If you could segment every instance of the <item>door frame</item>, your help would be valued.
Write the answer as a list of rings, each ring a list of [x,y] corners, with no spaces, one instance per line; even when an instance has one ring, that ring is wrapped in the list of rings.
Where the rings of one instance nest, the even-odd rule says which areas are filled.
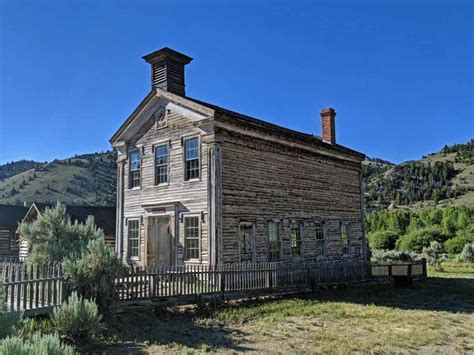
[[[170,265],[177,265],[177,238],[178,240],[177,225],[178,221],[177,217],[177,213],[178,203],[172,203],[164,205],[161,204],[148,206],[144,207],[145,211],[144,220],[145,237],[144,238],[144,260],[143,265],[148,266],[148,219],[152,217],[169,217],[169,222],[168,220],[171,242],[171,248]]]
[[[255,221],[245,220],[240,220],[238,224],[238,250],[239,256],[238,254],[239,263],[241,263],[242,262],[241,257],[241,250],[242,246],[241,245],[241,226],[251,227],[251,242],[252,258],[251,262],[256,262],[256,223]]]

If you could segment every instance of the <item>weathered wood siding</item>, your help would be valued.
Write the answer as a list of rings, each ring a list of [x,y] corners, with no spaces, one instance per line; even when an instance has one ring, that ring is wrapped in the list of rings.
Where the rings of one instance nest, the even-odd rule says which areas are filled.
[[[4,227],[0,226],[0,257],[18,257],[19,253],[19,243],[18,236],[16,233],[16,229],[11,227]]]
[[[301,223],[303,232],[303,251],[305,259],[316,259],[315,229],[314,221],[324,222],[326,243],[326,257],[330,260],[336,260],[343,257],[340,234],[340,223],[349,223],[350,235],[350,255],[363,253],[363,227],[361,205],[360,163],[353,162],[322,156],[300,149],[220,128],[216,130],[216,139],[222,142],[222,262],[239,262],[239,241],[238,234],[240,221],[255,221],[256,236],[255,247],[257,262],[268,261],[268,220],[278,220],[280,224],[280,235],[282,239],[282,260],[291,260],[290,227],[291,222]]]
[[[142,222],[140,226],[140,256],[136,263],[140,265],[144,264],[147,223],[145,210],[145,206],[171,204],[178,203],[178,209],[179,213],[176,217],[172,216],[170,224],[173,243],[177,246],[177,263],[181,263],[183,259],[184,234],[182,214],[193,214],[201,216],[201,251],[200,255],[202,263],[207,263],[208,258],[208,143],[210,135],[194,125],[192,121],[180,114],[171,111],[167,115],[167,123],[165,127],[157,128],[155,118],[150,119],[135,136],[135,140],[130,143],[128,151],[137,147],[142,151],[141,158],[141,188],[129,189],[129,162],[128,155],[123,166],[123,216],[122,220],[123,234],[122,246],[123,258],[127,258],[128,247],[127,242],[127,218],[139,218]],[[192,137],[200,137],[200,181],[184,181],[184,153],[183,138]],[[155,186],[155,174],[153,146],[169,142],[169,169],[168,184],[163,186]]]

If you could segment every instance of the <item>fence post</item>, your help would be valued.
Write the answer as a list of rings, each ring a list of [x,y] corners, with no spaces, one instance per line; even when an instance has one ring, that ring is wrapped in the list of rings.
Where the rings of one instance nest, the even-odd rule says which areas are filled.
[[[426,258],[422,258],[421,260],[422,264],[422,268],[423,276],[425,279],[427,276],[427,263]]]
[[[225,299],[225,274],[223,268],[220,268],[220,273],[221,277],[220,280],[221,296],[223,302]]]

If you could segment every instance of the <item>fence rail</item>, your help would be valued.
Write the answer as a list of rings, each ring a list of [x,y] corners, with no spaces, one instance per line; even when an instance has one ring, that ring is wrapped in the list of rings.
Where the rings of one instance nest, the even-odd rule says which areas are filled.
[[[219,295],[223,297],[239,291],[268,290],[306,290],[333,284],[367,281],[374,278],[402,276],[422,278],[426,276],[426,265],[424,261],[399,264],[372,264],[362,261],[352,261],[348,262],[335,262],[313,263],[302,262],[284,263],[255,263],[208,265],[160,266],[142,267],[130,267],[123,276],[115,280],[118,299],[122,301],[141,300],[209,294]],[[29,314],[46,313],[63,302],[67,296],[61,265],[50,264],[31,266],[20,263],[0,263],[0,280],[4,286],[8,311],[23,311]]]

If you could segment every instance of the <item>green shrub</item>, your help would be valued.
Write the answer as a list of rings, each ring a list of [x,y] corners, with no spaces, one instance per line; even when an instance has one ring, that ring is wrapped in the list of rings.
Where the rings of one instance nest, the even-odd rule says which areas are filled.
[[[461,261],[470,262],[474,262],[474,243],[467,243],[464,247],[462,251],[459,256],[459,260]]]
[[[460,254],[466,244],[474,242],[474,226],[471,227],[466,229],[458,232],[455,237],[448,240],[444,244],[445,250],[451,254]]]
[[[369,244],[372,249],[382,249],[389,250],[394,249],[396,242],[399,237],[398,233],[394,231],[389,230],[387,231],[377,231],[368,235]]]
[[[20,338],[25,339],[31,338],[35,333],[44,334],[50,334],[54,333],[54,329],[50,319],[26,318],[24,318],[18,328],[17,334]]]
[[[447,256],[444,253],[443,245],[437,241],[431,241],[429,247],[424,247],[423,250],[423,254],[426,258],[428,264],[432,266],[433,266],[436,271],[441,271],[442,269],[441,264],[442,262],[447,260]]]
[[[51,335],[41,335],[40,333],[36,333],[30,339],[24,340],[18,337],[9,337],[0,341],[0,354],[13,355],[71,355],[75,354],[74,349],[70,346],[61,343],[60,339],[58,337]]]
[[[21,313],[7,313],[6,311],[5,296],[3,284],[0,281],[0,339],[4,338],[14,333],[14,332],[18,325],[21,318]]]
[[[407,234],[398,239],[396,243],[396,249],[402,251],[413,251],[417,253],[420,253],[424,247],[429,247],[432,241],[436,241],[441,243],[447,240],[448,236],[439,228],[426,228],[414,231]]]
[[[99,314],[97,306],[94,302],[80,297],[75,292],[68,298],[67,302],[54,310],[51,319],[52,323],[59,334],[76,340],[88,340],[97,335],[104,329],[101,322],[102,316]]]
[[[417,259],[417,254],[404,251],[386,250],[381,250],[373,249],[372,252],[371,260],[376,263],[387,262],[402,262],[411,261]]]
[[[109,315],[111,306],[116,299],[115,283],[115,279],[123,274],[125,267],[117,257],[114,251],[110,246],[106,245],[104,239],[101,238],[90,241],[80,257],[74,258],[68,258],[63,262],[65,278],[71,290],[75,291],[83,297],[89,299],[94,299],[97,303],[100,313],[107,317]]]

